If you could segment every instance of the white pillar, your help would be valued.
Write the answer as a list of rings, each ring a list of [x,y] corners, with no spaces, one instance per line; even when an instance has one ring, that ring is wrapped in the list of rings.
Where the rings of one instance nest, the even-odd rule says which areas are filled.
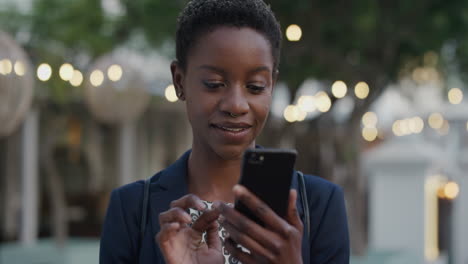
[[[126,122],[120,126],[119,144],[119,185],[123,185],[134,181],[135,177],[135,162],[136,130],[136,121]]]
[[[39,120],[39,113],[35,110],[31,110],[31,111],[26,118],[22,130],[22,141],[21,180],[22,178],[21,189],[22,196],[20,240],[22,244],[29,245],[33,244],[37,241],[38,231],[38,194],[39,190],[38,181],[38,148]]]

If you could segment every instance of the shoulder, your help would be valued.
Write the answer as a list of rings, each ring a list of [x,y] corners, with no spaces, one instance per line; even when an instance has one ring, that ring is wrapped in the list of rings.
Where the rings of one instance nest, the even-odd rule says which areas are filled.
[[[308,175],[304,174],[309,202],[311,231],[310,235],[311,247],[311,262],[318,263],[349,263],[349,235],[345,202],[342,188],[335,184],[316,176]]]
[[[304,175],[306,188],[309,204],[309,208],[311,216],[318,225],[317,228],[321,227],[322,229],[325,225],[338,224],[344,224],[347,222],[345,202],[343,191],[341,187],[333,183],[319,177],[310,175]],[[331,221],[330,222],[330,218],[335,220]]]
[[[306,189],[311,199],[310,200],[318,199],[322,202],[326,202],[323,200],[335,195],[342,196],[343,192],[341,187],[331,182],[317,176],[304,174]]]
[[[130,206],[128,205],[133,205],[141,200],[143,196],[144,180],[140,180],[135,182],[127,184],[117,188],[112,191],[112,198],[114,199],[118,199],[121,204],[123,208],[129,208]]]

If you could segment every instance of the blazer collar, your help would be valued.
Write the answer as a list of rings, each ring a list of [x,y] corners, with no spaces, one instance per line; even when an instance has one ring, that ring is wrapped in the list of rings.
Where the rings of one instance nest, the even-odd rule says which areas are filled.
[[[154,182],[152,189],[157,188],[164,191],[168,191],[180,193],[184,193],[184,194],[188,192],[187,180],[188,170],[188,161],[191,151],[192,150],[188,150],[175,162],[171,165],[153,177],[152,182]]]

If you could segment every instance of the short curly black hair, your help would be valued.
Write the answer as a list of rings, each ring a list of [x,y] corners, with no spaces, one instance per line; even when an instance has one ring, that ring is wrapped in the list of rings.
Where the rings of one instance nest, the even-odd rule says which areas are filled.
[[[194,46],[199,37],[219,26],[246,27],[252,28],[261,34],[269,41],[274,62],[274,70],[276,71],[279,65],[282,36],[280,25],[270,7],[262,0],[190,0],[184,9],[179,15],[176,34],[176,58],[180,66],[185,70],[187,63],[187,58],[191,48]]]

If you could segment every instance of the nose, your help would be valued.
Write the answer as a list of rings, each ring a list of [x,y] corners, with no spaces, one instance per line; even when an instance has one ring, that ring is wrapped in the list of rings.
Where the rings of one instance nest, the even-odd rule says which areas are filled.
[[[246,114],[249,110],[249,105],[247,95],[243,88],[239,84],[234,86],[229,87],[223,95],[223,97],[220,103],[220,110],[224,113],[231,116],[241,116]]]

